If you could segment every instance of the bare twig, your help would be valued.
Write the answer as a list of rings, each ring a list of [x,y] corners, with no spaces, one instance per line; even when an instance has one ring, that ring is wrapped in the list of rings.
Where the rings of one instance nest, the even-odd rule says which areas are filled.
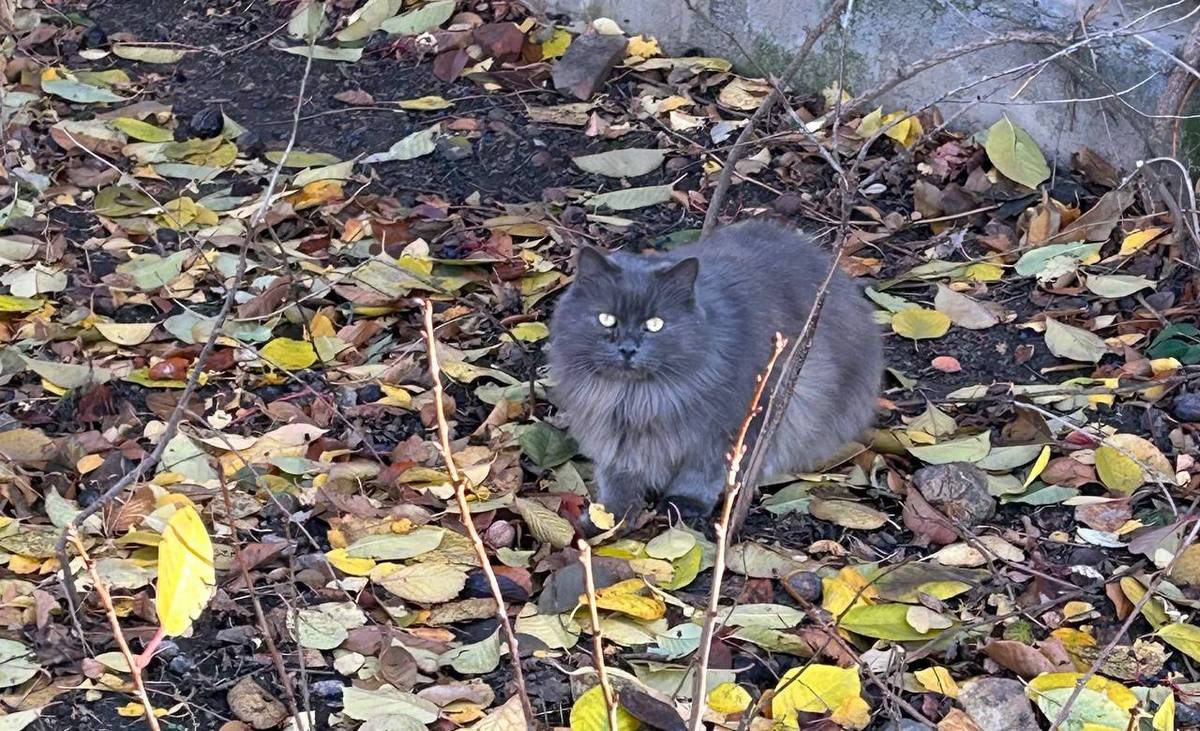
[[[730,525],[732,513],[745,482],[741,467],[746,451],[746,441],[753,424],[759,413],[761,398],[772,375],[777,361],[788,341],[782,334],[776,333],[773,350],[762,373],[757,377],[756,386],[746,413],[729,453],[721,516],[714,525],[716,541],[716,552],[708,606],[705,612],[699,646],[699,657],[695,673],[689,729],[699,731],[701,727],[707,681],[708,664],[719,611],[719,602],[728,546],[731,534]]]
[[[751,136],[760,123],[764,121],[779,102],[785,100],[781,90],[786,88],[803,64],[816,42],[832,24],[836,21],[849,0],[832,0],[828,9],[817,25],[806,33],[805,39],[790,63],[782,73],[772,92],[755,111],[740,133],[725,162],[716,186],[710,199],[702,229],[703,235],[710,235],[718,223],[720,211],[731,184],[737,162],[744,156]]]
[[[608,678],[603,652],[602,636],[597,606],[597,598],[593,571],[591,545],[581,538],[577,543],[580,554],[579,559],[584,571],[586,597],[588,601],[589,617],[592,631],[594,663],[606,706],[610,729],[618,729],[617,710],[617,698]]]
[[[289,712],[295,721],[298,731],[307,731],[307,717],[301,718],[297,704],[293,684],[281,654],[276,645],[244,557],[241,544],[237,536],[237,529],[234,519],[234,510],[229,487],[223,471],[218,470],[218,476],[236,562],[240,571],[243,582],[250,597],[256,620],[285,694],[285,699]]]
[[[444,409],[445,405],[444,392],[441,381],[441,372],[436,350],[436,339],[433,322],[433,304],[428,300],[420,300],[423,311],[423,331],[428,353],[429,369],[433,387],[438,436],[438,446],[454,489],[461,521],[465,528],[489,585],[496,607],[497,617],[508,648],[513,670],[513,675],[527,723],[532,725],[535,717],[525,682],[517,639],[508,615],[506,606],[500,587],[485,546],[474,524],[466,494],[466,481],[454,463],[449,428]]]
[[[111,627],[114,639],[129,669],[133,684],[141,702],[147,722],[152,731],[160,731],[160,726],[144,684],[140,665],[130,649],[122,629],[107,586],[100,576],[80,536],[76,526],[69,524],[66,529],[67,540],[72,543],[90,575]]]

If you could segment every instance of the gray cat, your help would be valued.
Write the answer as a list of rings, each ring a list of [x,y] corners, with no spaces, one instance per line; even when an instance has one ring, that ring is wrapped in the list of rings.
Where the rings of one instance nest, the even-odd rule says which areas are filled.
[[[576,279],[561,298],[551,319],[549,357],[554,399],[567,420],[570,432],[596,467],[596,500],[618,516],[636,514],[651,493],[689,519],[708,516],[722,495],[727,454],[752,397],[755,379],[765,366],[777,331],[793,339],[799,332],[832,260],[803,235],[765,222],[751,221],[727,227],[699,242],[659,255],[606,254],[589,247],[579,251]],[[825,299],[813,345],[782,423],[764,459],[763,477],[815,468],[848,441],[856,439],[873,420],[882,367],[881,338],[857,286],[839,270]]]

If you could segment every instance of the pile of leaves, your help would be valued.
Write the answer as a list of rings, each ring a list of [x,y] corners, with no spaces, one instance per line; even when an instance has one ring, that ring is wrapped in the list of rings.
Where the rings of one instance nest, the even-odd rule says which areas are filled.
[[[591,538],[596,594],[589,598],[576,541],[607,514],[587,501],[590,469],[549,406],[541,351],[554,298],[570,280],[570,253],[582,242],[664,249],[695,239],[729,146],[773,88],[718,57],[669,57],[652,37],[628,37],[614,21],[556,25],[508,3],[365,1],[171,5],[168,38],[133,0],[103,6],[112,16],[18,6],[3,46],[3,170],[0,188],[0,608],[0,729],[145,726],[127,658],[112,641],[113,618],[136,648],[158,650],[144,670],[154,714],[169,728],[523,729],[532,726],[607,729],[608,717],[593,658],[589,604],[595,608],[620,728],[682,729],[695,706],[712,729],[1007,729],[1045,727],[1170,731],[1200,724],[1199,436],[1200,349],[1194,231],[1148,194],[1145,175],[1124,173],[1087,149],[1054,169],[1027,133],[1005,116],[973,135],[946,131],[936,110],[855,109],[836,78],[820,97],[793,99],[739,163],[723,218],[775,214],[819,233],[841,229],[844,269],[861,279],[887,337],[889,371],[876,432],[823,471],[767,486],[729,552],[705,693],[693,694],[695,662],[716,552],[711,533],[651,515]],[[489,583],[464,529],[434,430],[438,417],[416,300],[432,300],[455,464],[520,645],[526,687],[516,687]],[[825,156],[833,154],[852,172],[849,206]],[[56,546],[73,523],[87,555]],[[263,91],[262,69],[280,69],[282,90]],[[295,145],[288,125],[303,83]],[[217,104],[186,92],[219,88]],[[524,691],[538,718],[523,717]]]

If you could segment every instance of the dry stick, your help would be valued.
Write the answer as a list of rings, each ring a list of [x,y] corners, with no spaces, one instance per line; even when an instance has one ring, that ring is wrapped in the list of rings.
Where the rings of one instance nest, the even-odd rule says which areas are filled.
[[[74,546],[91,577],[97,593],[108,617],[115,641],[130,670],[132,681],[142,704],[147,723],[153,731],[160,731],[160,726],[144,684],[140,667],[130,649],[123,632],[107,586],[99,575],[92,560],[85,547],[75,526],[70,524],[66,528],[67,538]]]
[[[750,489],[739,491],[730,529],[731,533],[737,533],[748,514],[755,490],[754,485],[757,480],[770,443],[781,424],[815,337],[817,322],[829,289],[837,270],[842,246],[840,242],[832,261],[829,270],[814,296],[813,304],[806,320],[785,358],[783,366],[769,398],[762,428],[754,441],[746,471],[746,481],[750,483]]]
[[[230,490],[223,471],[218,471],[218,475],[232,542],[235,553],[235,559],[250,597],[257,623],[285,693],[285,698],[289,712],[295,721],[298,731],[307,731],[307,717],[301,719],[291,678],[287,671],[283,658],[275,643],[243,554],[241,542],[237,538],[237,528],[234,521],[234,512]]]
[[[757,378],[756,386],[746,413],[729,453],[721,516],[714,526],[716,537],[716,554],[708,605],[705,612],[699,646],[699,658],[696,671],[692,696],[692,707],[689,728],[693,731],[698,731],[701,727],[707,681],[707,673],[712,642],[719,610],[719,602],[729,540],[732,533],[729,529],[733,508],[744,485],[741,469],[742,460],[746,452],[746,441],[753,423],[760,411],[760,401],[777,362],[787,343],[786,337],[776,332],[773,350],[762,373]]]
[[[718,222],[720,210],[730,187],[737,163],[744,155],[748,147],[749,139],[758,125],[763,122],[778,103],[784,99],[781,90],[787,86],[803,64],[815,43],[838,18],[849,0],[832,0],[826,13],[815,27],[808,32],[802,45],[781,75],[776,86],[768,97],[755,111],[739,135],[728,155],[707,208],[701,235],[711,234]]]
[[[596,589],[593,572],[591,547],[586,540],[580,539],[577,544],[584,573],[586,594],[592,631],[594,663],[607,710],[610,729],[618,729],[617,710],[617,699],[607,675],[607,671],[603,653],[602,637],[597,605]]]
[[[449,429],[444,410],[444,393],[441,380],[441,372],[436,350],[436,340],[433,322],[433,304],[428,300],[419,300],[423,309],[424,337],[427,348],[430,375],[433,383],[439,449],[455,491],[455,497],[460,513],[460,519],[465,528],[488,582],[496,607],[496,613],[507,644],[512,663],[515,682],[527,723],[532,724],[535,717],[525,682],[521,665],[519,647],[495,573],[490,563],[486,548],[474,524],[466,494],[466,484],[453,459]]]
[[[1196,520],[1187,536],[1180,544],[1179,548],[1168,564],[1147,584],[1145,592],[1135,604],[1127,618],[1110,641],[1096,657],[1087,671],[1077,679],[1074,689],[1061,708],[1051,726],[1052,730],[1062,728],[1070,713],[1071,708],[1086,685],[1122,639],[1139,615],[1142,609],[1153,597],[1156,588],[1172,571],[1178,561],[1184,554],[1186,549],[1195,542],[1200,530],[1200,520]],[[1181,520],[1181,526],[1195,518],[1200,508],[1200,497],[1196,497]]]

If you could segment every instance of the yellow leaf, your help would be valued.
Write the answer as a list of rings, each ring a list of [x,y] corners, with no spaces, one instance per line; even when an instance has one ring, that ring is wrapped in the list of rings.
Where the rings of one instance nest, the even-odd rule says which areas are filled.
[[[708,696],[707,701],[709,708],[718,713],[727,714],[740,713],[748,708],[752,701],[751,695],[743,688],[732,682],[725,682],[714,687]]]
[[[145,714],[145,708],[141,703],[130,702],[116,709],[119,716],[132,718],[140,717]],[[154,715],[160,718],[167,715],[168,711],[165,709],[155,708]]]
[[[646,590],[646,584],[639,578],[622,581],[600,590],[596,593],[596,608],[619,612],[642,620],[653,620],[664,616],[666,612],[666,603],[655,595],[643,596],[636,592]],[[587,598],[585,594],[579,600],[581,604],[587,604]]]
[[[895,312],[891,321],[893,331],[902,336],[916,340],[938,338],[946,334],[951,324],[951,318],[940,311],[914,307]]]
[[[588,690],[577,698],[571,709],[569,726],[572,731],[637,731],[642,728],[641,722],[621,706],[617,706],[617,729],[610,730],[607,709],[602,688],[598,685]]]
[[[932,692],[939,693],[951,698],[957,698],[959,688],[947,669],[941,666],[933,666],[915,672],[914,674],[917,680],[923,687]]]
[[[561,28],[555,28],[550,38],[541,44],[542,55],[543,59],[549,59],[561,57],[567,50],[572,40],[571,34],[567,31]]]
[[[588,511],[589,518],[594,526],[602,531],[611,530],[615,525],[615,517],[600,504],[594,502],[589,504]]]
[[[862,118],[856,130],[856,135],[861,139],[866,139],[872,137],[879,131],[882,126],[882,109],[878,107]]]
[[[882,117],[881,122],[884,127],[896,123],[883,134],[901,143],[904,147],[909,148],[913,147],[923,133],[923,128],[918,118],[910,115],[906,112],[901,111],[892,113]]]
[[[1175,623],[1166,625],[1158,631],[1158,635],[1169,644],[1200,663],[1200,627],[1189,624]]]
[[[1156,596],[1142,604],[1141,613],[1154,628],[1161,628],[1170,623],[1170,619],[1164,607],[1163,600]],[[1132,577],[1127,576],[1120,579],[1119,585],[1128,600],[1136,605],[1147,591],[1142,583]]]
[[[169,142],[173,140],[173,133],[169,130],[156,126],[134,118],[123,117],[112,120],[110,124],[132,138],[145,142]]]
[[[870,724],[870,707],[865,700],[857,696],[852,696],[844,699],[838,707],[832,711],[830,718],[833,722],[846,729],[864,729]]]
[[[786,673],[777,685],[775,693],[771,700],[772,716],[777,721],[783,721],[790,728],[798,727],[797,712],[823,713],[842,709],[843,705],[848,699],[861,698],[861,684],[857,667],[845,668],[830,665],[814,664],[801,668],[793,668]]]
[[[1149,364],[1153,375],[1157,376],[1173,372],[1183,366],[1175,357],[1168,357],[1166,358],[1159,358],[1150,360]]]
[[[1110,490],[1128,495],[1132,493],[1144,483],[1145,477],[1143,471],[1136,462],[1112,446],[1103,445],[1095,450],[1095,464],[1100,481]]]
[[[447,100],[440,96],[432,95],[417,98],[404,100],[396,102],[397,106],[403,109],[426,111],[431,111],[449,108],[453,106],[453,102]]]
[[[384,392],[385,397],[376,402],[384,405],[395,406],[402,408],[410,408],[412,404],[412,394],[402,387],[380,383],[380,388]]]
[[[1048,464],[1051,454],[1051,450],[1049,446],[1044,446],[1031,469],[1024,482],[1023,487],[1028,488],[1033,481],[1039,476]]]
[[[156,322],[140,323],[123,323],[99,321],[94,324],[95,329],[107,340],[118,345],[129,346],[139,345],[147,340],[157,326]]]
[[[989,282],[1002,280],[1004,271],[1003,267],[996,264],[985,262],[979,262],[966,267],[964,271],[964,276],[974,281],[981,282]]]
[[[376,565],[376,560],[369,558],[358,558],[349,556],[346,548],[336,548],[326,553],[326,557],[330,564],[344,573],[353,576],[368,576]]]
[[[870,604],[878,597],[878,592],[854,566],[847,566],[839,570],[837,577],[823,577],[822,607],[835,618],[841,617],[849,608]]]
[[[276,338],[264,346],[260,352],[260,356],[271,364],[283,370],[292,371],[305,369],[314,364],[318,358],[311,343],[287,338]]]
[[[1162,703],[1154,715],[1152,722],[1152,727],[1154,731],[1175,731],[1175,716],[1176,702],[1173,694],[1170,694]]]
[[[336,337],[336,330],[332,322],[328,316],[322,313],[318,313],[312,317],[308,325],[309,332],[311,337]]]
[[[19,554],[12,554],[6,568],[17,574],[28,574],[33,573],[39,570],[42,564],[41,559],[29,557]]]
[[[1093,676],[1080,689],[1070,710],[1069,721],[1064,727],[1080,729],[1095,728],[1125,729],[1129,727],[1131,711],[1138,703],[1137,697],[1127,688],[1119,683],[1100,676]],[[1076,696],[1076,684],[1083,678],[1083,674],[1076,672],[1041,673],[1027,685],[1027,696],[1034,701],[1048,718],[1056,718],[1069,697]]]
[[[654,37],[646,38],[642,35],[638,35],[629,39],[627,47],[627,55],[645,58],[649,58],[663,55],[662,51],[657,41]]]
[[[76,461],[76,469],[81,474],[85,474],[98,468],[105,462],[105,458],[97,454],[88,454]]]
[[[310,182],[299,191],[291,195],[287,199],[295,210],[300,210],[315,207],[329,202],[341,200],[343,196],[343,189],[340,181],[331,179]]]
[[[512,337],[525,342],[535,342],[543,339],[549,336],[549,329],[544,323],[538,322],[526,322],[518,324],[512,328],[511,333]]]
[[[183,634],[204,609],[212,595],[215,584],[212,543],[202,520],[194,508],[186,506],[176,510],[169,520],[158,548],[158,575],[156,589],[156,606],[160,624],[166,635],[175,636]]]
[[[156,220],[159,225],[171,229],[181,229],[194,221],[197,217],[198,207],[190,197],[181,197],[166,203],[162,206],[163,212]]]
[[[1145,247],[1148,243],[1156,238],[1164,232],[1165,228],[1153,227],[1152,228],[1140,229],[1127,233],[1123,240],[1119,251],[1119,255],[1126,256],[1134,253]]]

